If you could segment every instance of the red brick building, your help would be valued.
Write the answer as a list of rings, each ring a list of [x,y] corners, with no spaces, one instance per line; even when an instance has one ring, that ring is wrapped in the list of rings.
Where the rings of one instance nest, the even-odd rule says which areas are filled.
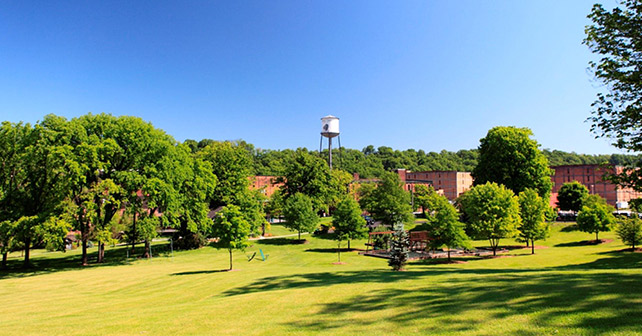
[[[414,190],[414,185],[419,184],[430,185],[437,191],[442,191],[445,197],[452,201],[456,199],[460,195],[471,188],[473,183],[473,180],[470,172],[448,171],[431,171],[413,172],[402,169],[398,169],[397,172],[406,185],[406,190]]]
[[[614,184],[603,179],[606,174],[623,173],[623,166],[608,165],[588,164],[586,165],[564,165],[551,167],[555,172],[552,177],[553,187],[550,202],[551,206],[556,206],[557,198],[557,193],[563,184],[572,181],[577,181],[586,186],[590,194],[596,194],[607,200],[607,203],[613,206],[622,205],[630,200],[642,197],[642,193],[637,192],[630,188],[619,188]]]
[[[250,188],[257,190],[261,190],[268,198],[278,189],[284,184],[282,183],[276,183],[275,181],[277,177],[275,176],[254,176],[250,178],[251,183]]]

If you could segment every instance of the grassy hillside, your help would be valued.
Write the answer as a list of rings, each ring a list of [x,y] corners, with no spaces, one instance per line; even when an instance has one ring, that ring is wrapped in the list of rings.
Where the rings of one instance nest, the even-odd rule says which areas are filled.
[[[506,257],[486,259],[471,258],[460,264],[412,263],[405,272],[390,272],[385,260],[361,256],[353,252],[341,254],[345,265],[336,265],[335,242],[306,236],[310,244],[292,245],[285,239],[257,241],[245,252],[235,253],[235,271],[226,273],[228,252],[208,247],[195,251],[180,252],[148,260],[126,259],[122,249],[114,248],[107,252],[113,264],[77,268],[78,251],[63,253],[34,253],[34,259],[41,267],[34,272],[0,273],[0,322],[3,334],[13,335],[160,334],[188,334],[257,335],[329,333],[343,335],[437,334],[476,335],[606,334],[619,335],[642,334],[642,253],[615,252],[625,248],[610,232],[600,236],[615,241],[599,245],[580,245],[580,241],[592,239],[592,235],[570,230],[561,224],[556,224],[551,239],[536,244],[547,246],[530,255],[530,250],[511,250]],[[264,262],[257,258],[248,263],[246,256],[260,249],[270,257]],[[11,255],[15,264],[20,260],[18,255]],[[363,247],[363,241],[352,245]],[[515,245],[507,240],[502,244]]]

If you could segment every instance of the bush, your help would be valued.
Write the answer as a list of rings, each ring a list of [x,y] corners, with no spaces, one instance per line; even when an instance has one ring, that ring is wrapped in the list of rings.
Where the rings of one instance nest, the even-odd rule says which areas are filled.
[[[636,217],[632,218],[619,220],[616,228],[616,232],[618,236],[625,244],[630,245],[634,250],[636,245],[640,246],[639,245],[642,240],[642,220]]]
[[[179,233],[175,233],[172,238],[174,248],[178,250],[184,250],[197,249],[206,245],[207,241],[203,234],[190,232],[185,235],[180,235]]]

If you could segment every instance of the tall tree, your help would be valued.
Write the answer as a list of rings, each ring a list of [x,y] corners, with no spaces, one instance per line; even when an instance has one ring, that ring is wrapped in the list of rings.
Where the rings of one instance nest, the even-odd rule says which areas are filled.
[[[40,122],[32,126],[28,125],[4,123],[1,131],[4,139],[0,140],[0,155],[8,165],[1,170],[3,183],[0,204],[0,220],[9,220],[17,222],[15,233],[24,248],[24,267],[30,266],[30,251],[32,244],[38,242],[44,238],[61,241],[67,232],[63,232],[61,237],[56,237],[67,225],[66,221],[52,220],[64,211],[63,201],[68,195],[73,181],[79,177],[78,163],[74,161],[70,141],[69,123],[63,118],[52,115],[48,115]]]
[[[518,227],[521,238],[531,243],[532,254],[534,254],[534,241],[537,240],[546,238],[549,228],[546,222],[546,215],[548,207],[547,200],[541,198],[535,190],[528,188],[521,192],[518,197],[521,221],[521,223]]]
[[[404,190],[402,182],[397,174],[392,172],[384,174],[382,180],[377,183],[377,187],[373,189],[368,187],[362,191],[366,192],[361,194],[362,205],[365,206],[365,210],[372,214],[373,218],[380,221],[384,224],[389,225],[394,225],[398,223],[404,223],[412,220],[412,211],[410,203],[410,194]],[[360,188],[364,188],[365,185]]]
[[[571,181],[563,184],[560,188],[558,192],[557,199],[557,204],[560,210],[564,210],[579,211],[582,206],[582,202],[588,197],[589,193],[588,189],[584,185],[577,181]]]
[[[284,183],[282,188],[284,197],[286,200],[297,193],[301,193],[306,195],[312,200],[315,211],[327,210],[329,201],[332,194],[330,189],[332,185],[330,171],[326,162],[318,156],[313,155],[306,150],[299,148],[288,157],[284,163],[284,169],[277,181]]]
[[[472,170],[475,185],[481,185],[489,182],[493,182],[504,185],[515,193],[519,193],[527,188],[535,189],[541,197],[548,198],[552,188],[551,176],[553,172],[548,165],[548,161],[539,149],[538,143],[530,137],[534,134],[529,128],[506,127],[494,127],[480,140],[478,165]]]
[[[608,11],[600,4],[595,4],[588,17],[594,23],[585,28],[586,36],[584,42],[591,51],[600,57],[598,61],[590,61],[589,65],[596,79],[605,84],[606,92],[599,92],[596,100],[592,105],[591,130],[598,136],[614,139],[613,145],[619,148],[637,152],[642,151],[642,42],[642,2],[638,0],[622,0],[620,6]],[[631,187],[638,191],[642,191],[642,169],[642,161],[638,160],[635,164],[619,174],[612,176],[613,181],[621,185]]]
[[[488,239],[495,256],[500,239],[514,236],[517,228],[520,223],[519,206],[517,198],[511,190],[499,185],[495,183],[487,182],[486,184],[478,185],[461,195],[458,200],[467,222],[466,230],[469,235],[477,239]]]
[[[623,219],[618,221],[616,228],[616,232],[619,238],[625,243],[631,246],[631,250],[635,250],[636,246],[639,246],[642,241],[642,220],[636,216],[631,218]]]
[[[227,142],[211,142],[201,150],[198,154],[200,158],[210,163],[217,180],[210,206],[214,208],[233,204],[240,207],[242,213],[250,224],[252,233],[258,233],[259,229],[265,222],[265,216],[263,208],[263,201],[261,195],[249,189],[250,183],[250,178],[253,173],[252,158],[244,143]]]
[[[367,234],[366,221],[361,215],[362,212],[357,201],[353,198],[349,196],[345,196],[337,205],[336,209],[333,215],[332,225],[334,225],[335,233],[339,241],[346,239],[348,242],[348,249],[350,249],[350,240],[366,238]]]
[[[595,233],[596,241],[599,241],[598,233],[602,231],[610,231],[610,225],[614,223],[615,219],[612,213],[615,209],[611,206],[607,204],[605,200],[598,195],[589,195],[584,202],[577,218],[577,224],[581,232]]]
[[[249,234],[251,233],[250,225],[245,218],[238,206],[232,204],[222,208],[222,209],[216,216],[212,230],[212,235],[218,238],[217,246],[228,249],[230,266],[229,270],[233,269],[232,251],[235,249],[239,249],[243,250],[247,247]]]
[[[318,224],[319,219],[314,209],[312,201],[308,196],[302,193],[296,193],[287,199],[284,206],[283,213],[286,223],[283,225],[298,232],[298,239],[301,240],[301,232],[311,232],[315,230]]]

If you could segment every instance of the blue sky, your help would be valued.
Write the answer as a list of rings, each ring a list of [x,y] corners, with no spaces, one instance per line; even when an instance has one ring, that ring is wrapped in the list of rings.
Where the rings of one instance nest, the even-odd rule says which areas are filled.
[[[590,116],[590,105],[601,88],[586,69],[592,55],[582,43],[592,1],[441,1],[64,1],[8,1],[0,3],[0,120],[36,122],[49,112],[70,118],[90,112],[140,116],[180,140],[210,138],[220,140],[244,139],[260,148],[278,149],[302,147],[319,148],[320,118],[331,113],[341,118],[342,146],[359,149],[369,144],[400,149],[412,148],[433,151],[477,148],[480,140],[492,126],[509,125],[531,128],[542,147],[590,154],[619,152],[605,139],[594,139],[585,120]],[[608,8],[615,2],[605,1]]]

